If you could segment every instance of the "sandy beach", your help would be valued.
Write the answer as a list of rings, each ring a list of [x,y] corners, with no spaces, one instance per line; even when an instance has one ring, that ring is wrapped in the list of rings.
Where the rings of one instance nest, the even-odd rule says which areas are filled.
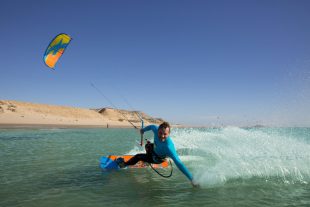
[[[89,128],[98,127],[102,128],[113,127],[133,127],[126,119],[130,120],[135,126],[140,127],[140,121],[135,112],[110,108],[92,109],[80,108],[64,106],[60,106],[44,104],[40,104],[24,102],[8,100],[0,100],[0,128],[72,128]],[[162,122],[162,119],[154,118],[142,112],[138,112],[141,113],[144,120],[145,125],[152,124],[158,124]]]

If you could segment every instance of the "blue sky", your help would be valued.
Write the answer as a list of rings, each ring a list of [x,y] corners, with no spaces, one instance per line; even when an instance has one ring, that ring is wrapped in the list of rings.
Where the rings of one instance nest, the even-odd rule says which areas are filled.
[[[195,125],[245,125],[262,124],[280,126],[310,126],[310,1],[287,1],[283,0],[269,1],[101,1],[31,1],[3,0],[0,4],[0,35],[1,41],[0,60],[0,99],[24,101],[89,108],[109,106],[109,103],[90,85],[91,81],[119,108],[131,109],[121,97],[125,97],[134,108],[156,117],[160,117],[175,123]],[[50,70],[42,62],[44,52],[51,39],[59,33],[66,33],[74,38],[65,53],[56,66],[56,71]]]

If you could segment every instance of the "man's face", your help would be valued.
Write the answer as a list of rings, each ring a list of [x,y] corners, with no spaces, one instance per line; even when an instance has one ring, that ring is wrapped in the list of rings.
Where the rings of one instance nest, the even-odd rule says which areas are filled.
[[[167,138],[168,138],[170,133],[170,129],[168,128],[162,128],[158,130],[158,136],[161,141],[165,141],[166,139]]]

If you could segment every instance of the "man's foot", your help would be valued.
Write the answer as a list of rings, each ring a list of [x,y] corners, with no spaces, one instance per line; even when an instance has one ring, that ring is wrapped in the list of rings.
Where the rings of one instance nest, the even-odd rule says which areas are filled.
[[[125,161],[124,163],[124,158],[119,157],[119,159],[118,157],[115,161],[118,165],[120,168],[125,168],[126,166]]]

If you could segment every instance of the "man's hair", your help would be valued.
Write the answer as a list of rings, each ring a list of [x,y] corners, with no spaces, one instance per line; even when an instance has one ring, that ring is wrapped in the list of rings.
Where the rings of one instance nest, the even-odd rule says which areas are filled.
[[[169,128],[169,132],[171,129],[170,124],[167,122],[163,122],[163,123],[159,125],[159,129],[164,129]]]

